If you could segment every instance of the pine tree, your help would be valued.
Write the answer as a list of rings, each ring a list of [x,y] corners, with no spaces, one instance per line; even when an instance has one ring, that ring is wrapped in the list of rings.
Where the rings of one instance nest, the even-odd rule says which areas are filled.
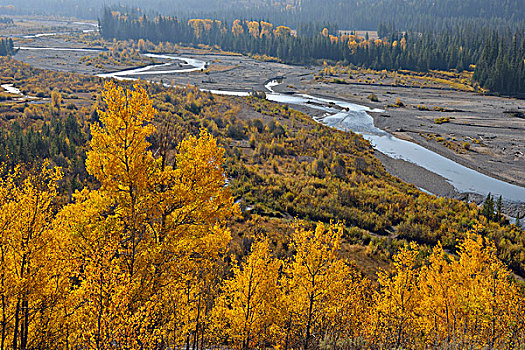
[[[494,202],[493,198],[490,193],[489,193],[486,198],[483,205],[481,212],[481,213],[488,221],[492,221],[494,218]]]

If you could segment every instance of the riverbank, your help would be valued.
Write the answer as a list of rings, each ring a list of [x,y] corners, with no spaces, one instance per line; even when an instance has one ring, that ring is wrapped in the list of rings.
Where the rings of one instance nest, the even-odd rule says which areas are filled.
[[[482,95],[473,93],[447,90],[381,86],[350,85],[318,83],[298,84],[297,88],[292,80],[288,85],[296,87],[295,91],[338,98],[374,108],[382,108],[384,112],[371,114],[377,127],[405,140],[409,140],[472,169],[498,179],[521,186],[525,186],[525,120],[523,116],[525,109],[525,100]],[[279,87],[277,91],[289,91],[290,87]],[[372,102],[369,97],[373,94],[378,102]],[[399,100],[403,106],[395,106]]]
[[[475,201],[480,206],[487,196],[470,192],[461,192],[452,186],[448,179],[409,161],[390,156],[375,149],[374,153],[388,172],[392,175],[414,185],[425,192],[441,197],[446,197],[461,200]],[[525,203],[513,201],[504,200],[504,213],[514,218],[519,214],[523,215],[525,211]],[[294,108],[308,115],[317,120],[321,120],[327,112],[312,107],[295,105]],[[282,88],[283,84],[273,87],[274,91],[285,90],[287,88]],[[373,115],[378,113],[367,113]]]

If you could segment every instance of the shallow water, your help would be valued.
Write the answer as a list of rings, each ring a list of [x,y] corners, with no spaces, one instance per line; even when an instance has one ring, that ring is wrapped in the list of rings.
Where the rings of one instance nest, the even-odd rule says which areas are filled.
[[[314,119],[328,126],[345,131],[353,131],[361,134],[366,139],[370,141],[373,147],[379,151],[388,155],[393,158],[406,160],[444,177],[458,192],[470,192],[485,195],[491,193],[496,196],[500,195],[507,200],[521,202],[525,202],[525,188],[493,178],[464,166],[412,142],[402,140],[376,127],[372,117],[366,112],[381,112],[381,110],[366,107],[347,102],[330,99],[320,98],[308,95],[284,95],[275,93],[272,88],[276,83],[274,82],[266,86],[270,92],[267,99],[279,102],[307,106],[312,106],[312,103],[323,104],[330,106],[337,106],[346,110],[335,113],[327,113],[323,117]]]
[[[144,67],[102,74],[97,75],[103,78],[118,78],[127,76],[144,75],[160,75],[167,74],[186,73],[203,70],[206,66],[206,62],[200,61],[198,60],[168,55],[154,54],[149,53],[143,55],[152,58],[165,59],[184,62],[185,65],[190,66],[189,68],[181,68],[165,70],[152,70],[161,67],[169,67],[178,63],[174,62],[168,62],[163,64],[149,65]]]
[[[22,37],[24,38],[36,38],[50,36],[55,36],[59,34],[59,33],[54,32],[52,33],[44,33],[36,34],[26,35]],[[64,34],[66,33],[62,33],[60,34]]]
[[[5,92],[13,94],[22,95],[23,95],[20,89],[17,88],[12,85],[14,84],[4,84],[0,86],[5,90]]]

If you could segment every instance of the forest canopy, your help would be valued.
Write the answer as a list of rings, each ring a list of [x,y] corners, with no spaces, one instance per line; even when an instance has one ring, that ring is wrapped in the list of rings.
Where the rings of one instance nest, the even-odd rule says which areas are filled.
[[[157,111],[141,86],[125,89],[110,82],[105,87],[103,104],[98,111],[99,121],[92,123],[92,136],[85,167],[98,186],[75,192],[72,202],[60,205],[58,199],[62,171],[46,162],[32,170],[19,166],[7,172],[0,182],[0,249],[1,349],[64,349],[76,346],[91,349],[121,348],[132,349],[202,348],[221,344],[237,349],[255,349],[263,345],[282,348],[322,349],[329,346],[335,349],[394,347],[520,347],[525,343],[524,296],[503,263],[498,259],[495,245],[480,235],[485,228],[476,225],[457,245],[458,256],[449,255],[438,243],[429,254],[423,254],[416,244],[405,245],[394,257],[393,269],[380,273],[376,282],[364,277],[351,261],[341,256],[343,229],[341,224],[293,223],[288,255],[276,254],[268,237],[256,236],[246,256],[228,254],[231,232],[225,225],[228,219],[240,214],[224,175],[224,149],[218,146],[215,138],[203,129],[195,136],[187,136],[178,145],[172,163],[154,155],[148,140],[157,131],[152,122]]]
[[[459,22],[476,21],[483,26],[492,25],[512,26],[525,23],[525,6],[521,0],[505,0],[501,1],[485,0],[466,0],[462,1],[450,0],[362,0],[358,1],[320,0],[204,0],[187,1],[179,0],[136,0],[110,1],[94,0],[89,2],[78,0],[23,0],[25,1],[0,0],[0,14],[26,14],[61,15],[95,19],[100,16],[103,6],[122,6],[135,9],[140,8],[143,13],[153,14],[160,13],[188,18],[192,16],[201,17],[211,17],[232,21],[236,18],[255,18],[264,19],[278,25],[286,25],[296,27],[313,19],[320,23],[335,23],[340,29],[351,30],[376,30],[380,23],[391,23],[401,30],[442,29]]]

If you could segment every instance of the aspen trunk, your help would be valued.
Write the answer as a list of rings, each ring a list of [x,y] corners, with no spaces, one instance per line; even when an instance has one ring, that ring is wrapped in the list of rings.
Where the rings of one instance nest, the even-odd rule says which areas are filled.
[[[304,341],[303,350],[307,350],[308,349],[308,345],[309,339],[311,335],[311,325],[313,309],[314,301],[314,297],[310,295],[309,308],[308,315],[308,319],[305,332],[305,337]]]
[[[17,350],[18,348],[18,332],[20,317],[19,318],[20,306],[20,299],[17,300],[17,301],[15,313],[15,322],[13,334],[13,350]]]

